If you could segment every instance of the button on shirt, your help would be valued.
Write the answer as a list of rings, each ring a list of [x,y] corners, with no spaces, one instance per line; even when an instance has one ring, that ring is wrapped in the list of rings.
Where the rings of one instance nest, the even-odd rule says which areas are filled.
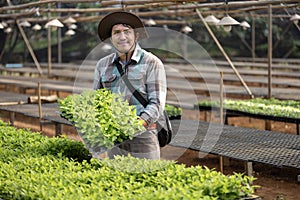
[[[166,77],[163,63],[153,54],[144,50],[137,44],[130,61],[127,63],[122,63],[116,53],[111,54],[99,60],[95,68],[93,89],[106,88],[110,90],[114,93],[119,93],[124,95],[124,100],[128,101],[130,105],[135,105],[137,114],[149,124],[156,122],[163,111],[165,105],[166,93]],[[144,108],[141,104],[132,94],[125,84],[121,77],[116,64],[117,62],[121,64],[125,73],[127,74],[130,82],[137,91],[148,101],[148,105]]]

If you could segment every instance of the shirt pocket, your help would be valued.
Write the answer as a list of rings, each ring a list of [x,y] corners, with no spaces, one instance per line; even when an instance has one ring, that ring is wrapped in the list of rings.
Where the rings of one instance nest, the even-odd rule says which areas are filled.
[[[128,76],[128,79],[129,81],[135,89],[142,93],[146,92],[145,91],[145,82],[143,74],[137,74],[139,75],[132,76]]]
[[[115,74],[109,74],[111,75],[106,75],[101,78],[101,81],[104,88],[111,89],[116,87],[117,85],[117,75]]]

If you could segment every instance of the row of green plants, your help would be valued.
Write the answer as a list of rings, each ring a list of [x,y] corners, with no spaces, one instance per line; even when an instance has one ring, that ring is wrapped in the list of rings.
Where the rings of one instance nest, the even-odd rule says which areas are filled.
[[[169,199],[192,199],[238,199],[252,195],[256,186],[253,185],[254,178],[246,176],[242,174],[224,175],[214,170],[199,166],[191,167],[187,167],[182,164],[177,164],[173,161],[140,159],[129,156],[112,159],[105,158],[101,159],[92,158],[88,150],[81,142],[69,139],[64,136],[54,138],[50,138],[43,136],[39,133],[31,131],[27,129],[18,129],[0,121],[0,199],[41,199],[45,200],[50,199],[125,199]]]
[[[273,98],[268,99],[258,98],[253,98],[255,99],[241,100],[230,100],[228,99],[224,100],[223,105],[224,108],[239,111],[255,114],[265,115],[277,117],[286,117],[291,118],[300,119],[300,101],[292,100],[281,100]],[[196,104],[196,107],[202,106],[211,107],[219,107],[221,102],[217,101],[201,101]]]
[[[167,113],[169,118],[172,119],[180,119],[182,115],[182,108],[180,108],[180,107],[168,104],[165,105],[165,110]]]

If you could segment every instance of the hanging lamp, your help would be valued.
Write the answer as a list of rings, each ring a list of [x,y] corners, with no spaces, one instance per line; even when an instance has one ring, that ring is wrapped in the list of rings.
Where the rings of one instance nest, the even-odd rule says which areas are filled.
[[[70,29],[65,33],[65,35],[70,36],[77,34],[76,33],[74,30]]]
[[[69,29],[73,29],[73,30],[77,29],[77,25],[76,24],[72,24],[68,26]]]
[[[6,33],[11,33],[12,32],[12,28],[11,27],[7,27],[4,31]]]
[[[22,21],[20,24],[20,26],[25,27],[31,27],[31,24],[27,21]]]
[[[241,28],[242,26],[245,31],[246,29],[251,27],[249,23],[246,21],[242,21],[240,24]]]
[[[193,31],[192,28],[187,25],[186,25],[180,30],[183,32],[186,34],[187,34]]]
[[[1,24],[2,24],[4,28],[8,26],[8,24],[6,22],[2,21]]]
[[[36,24],[31,28],[36,31],[41,30],[41,26],[38,24]]]
[[[219,23],[220,20],[213,15],[211,15],[213,14],[209,15],[203,19],[209,24],[215,25],[218,23]]]
[[[73,24],[77,22],[73,17],[69,17],[63,21],[65,24]]]
[[[146,19],[145,24],[149,26],[153,26],[156,25],[156,22],[151,18],[147,20]]]
[[[45,28],[47,28],[51,26],[54,27],[63,27],[64,26],[58,19],[54,19],[45,24]]]
[[[298,23],[300,19],[300,15],[296,14],[295,14],[290,18],[291,22],[292,20],[294,24],[298,24]]]
[[[228,14],[228,2],[229,1],[225,0],[226,8],[226,16],[221,19],[217,24],[218,25],[223,26],[225,31],[227,32],[231,31],[233,25],[239,25],[240,23],[236,20],[230,16]]]

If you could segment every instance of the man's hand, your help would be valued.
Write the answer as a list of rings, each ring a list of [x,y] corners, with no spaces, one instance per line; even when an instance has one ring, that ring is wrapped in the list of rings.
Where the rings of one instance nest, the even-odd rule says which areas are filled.
[[[146,121],[141,118],[140,117],[141,123],[146,129],[148,126],[148,125]]]
[[[148,130],[156,129],[157,127],[156,123],[155,123],[148,125],[148,123],[144,120],[141,118],[140,118],[142,125]]]

